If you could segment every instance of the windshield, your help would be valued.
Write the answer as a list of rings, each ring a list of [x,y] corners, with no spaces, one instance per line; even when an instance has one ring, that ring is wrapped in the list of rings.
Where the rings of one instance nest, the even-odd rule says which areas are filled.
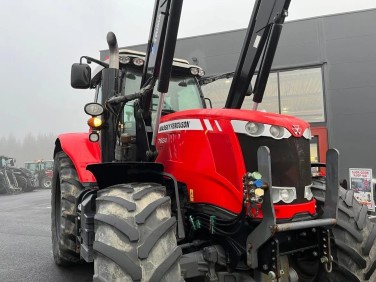
[[[182,76],[171,77],[169,87],[169,92],[165,96],[165,101],[163,109],[168,110],[178,111],[198,108],[202,108],[202,104],[199,89],[194,77]],[[131,70],[127,70],[125,78],[123,81],[123,88],[122,93],[131,94],[136,92],[139,90],[141,81],[141,73],[137,73]],[[157,89],[158,82],[157,80],[153,98],[153,106],[152,110],[156,110],[157,105],[158,107],[159,94],[156,89]]]
[[[25,168],[29,169],[30,171],[34,172],[38,170],[38,166],[37,163],[25,163]]]
[[[184,110],[203,108],[199,88],[194,77],[190,76],[174,76],[170,78],[169,92],[165,94],[164,104],[162,110],[168,113]],[[128,69],[123,82],[122,94],[131,94],[136,92],[140,89],[141,79],[141,73],[136,72]],[[125,128],[131,131],[134,131],[133,101],[126,104],[124,108],[124,116]],[[159,93],[157,90],[158,81],[157,80],[153,95],[152,106],[152,120],[154,121],[159,102]]]
[[[25,163],[25,168],[33,172],[36,172],[42,170],[52,170],[53,168],[53,161],[38,161],[40,162],[30,163]]]
[[[41,163],[41,169],[50,170],[54,169],[53,168],[53,161],[45,161]]]

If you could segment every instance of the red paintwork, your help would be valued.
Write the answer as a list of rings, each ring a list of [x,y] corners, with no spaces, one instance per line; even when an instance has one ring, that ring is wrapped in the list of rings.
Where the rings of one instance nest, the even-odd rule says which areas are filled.
[[[184,111],[164,116],[161,120],[162,123],[175,120],[198,119],[201,123],[203,130],[175,130],[167,132],[159,132],[156,143],[159,154],[156,161],[162,163],[165,167],[165,171],[175,176],[177,180],[187,184],[189,197],[191,202],[212,204],[236,213],[240,212],[242,206],[243,194],[242,178],[246,171],[240,146],[236,135],[231,124],[231,120],[242,120],[282,126],[289,130],[294,137],[301,137],[292,131],[291,125],[299,125],[303,132],[310,124],[293,117],[254,111],[231,109],[201,109]],[[304,212],[315,213],[315,201],[305,204],[276,206],[276,218],[291,218],[297,213]],[[204,119],[211,123],[209,127],[205,124]]]
[[[246,171],[242,157],[242,152],[236,135],[231,124],[231,120],[242,120],[282,126],[289,130],[294,137],[302,137],[293,133],[291,125],[299,125],[303,132],[310,124],[293,117],[254,111],[227,109],[203,109],[183,111],[161,117],[161,122],[189,119],[196,119],[202,130],[175,130],[167,132],[160,132],[157,137],[157,149],[159,153],[157,160],[165,166],[165,171],[175,176],[177,180],[187,184],[189,197],[191,202],[212,204],[236,213],[241,211],[243,198],[242,177]],[[74,164],[81,182],[96,182],[92,173],[86,170],[86,165],[100,162],[100,152],[99,143],[93,143],[88,140],[88,133],[61,134],[58,138],[64,152],[70,157]],[[275,211],[277,219],[291,218],[298,213],[307,212],[311,214],[315,214],[315,199],[304,204],[290,205],[275,205]],[[263,216],[260,212],[258,217]]]
[[[279,219],[289,219],[293,217],[298,213],[307,212],[311,215],[314,215],[316,212],[316,201],[314,198],[306,203],[283,205],[281,205],[275,204],[274,206],[276,218]],[[257,214],[253,214],[253,217],[259,218],[263,218],[263,214],[261,209],[260,208]],[[254,212],[256,211],[251,211]]]
[[[99,163],[101,160],[99,142],[94,143],[89,141],[89,133],[68,133],[66,134],[62,134],[58,136],[58,140],[59,140],[63,151],[69,156],[76,168],[80,182],[97,182],[93,175],[90,171],[86,170],[87,164]]]

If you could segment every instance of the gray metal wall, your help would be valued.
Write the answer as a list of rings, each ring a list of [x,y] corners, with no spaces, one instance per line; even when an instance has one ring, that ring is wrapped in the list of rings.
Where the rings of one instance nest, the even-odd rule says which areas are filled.
[[[348,178],[348,171],[349,167],[372,168],[376,178],[376,150],[375,146],[376,134],[376,27],[372,24],[376,18],[376,9],[321,17],[289,22],[285,24],[272,69],[289,68],[312,65],[323,64],[324,76],[324,89],[329,145],[340,150],[340,178]],[[176,50],[175,57],[187,59],[192,63],[197,62],[209,74],[221,73],[235,70],[246,29],[238,30],[188,38],[178,40]],[[145,51],[145,45],[136,45],[128,48]]]

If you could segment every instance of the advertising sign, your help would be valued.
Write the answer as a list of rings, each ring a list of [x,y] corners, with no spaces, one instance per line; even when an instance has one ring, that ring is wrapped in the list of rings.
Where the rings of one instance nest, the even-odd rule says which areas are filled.
[[[362,204],[367,205],[369,210],[373,211],[375,210],[375,206],[373,194],[374,193],[372,185],[372,169],[351,168],[349,169],[350,177],[350,186],[353,191],[354,189],[354,196],[358,202]]]

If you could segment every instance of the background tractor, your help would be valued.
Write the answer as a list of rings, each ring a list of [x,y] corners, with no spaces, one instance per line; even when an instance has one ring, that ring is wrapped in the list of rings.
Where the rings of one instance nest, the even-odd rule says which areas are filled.
[[[365,209],[355,202],[350,191],[339,190],[337,149],[330,149],[327,154],[326,179],[320,185],[312,181],[309,146],[311,137],[309,124],[294,117],[257,111],[257,105],[261,102],[282,27],[290,0],[256,1],[226,104],[225,109],[207,109],[198,81],[204,73],[202,69],[182,60],[173,59],[183,0],[156,0],[148,46],[145,54],[119,49],[114,33],[107,34],[110,55],[109,61],[104,62],[85,56],[72,66],[71,87],[82,89],[91,88],[96,89],[95,101],[85,106],[90,132],[59,135],[55,143],[52,194],[52,239],[54,260],[59,266],[94,261],[94,281],[178,281],[201,278],[207,281],[356,281],[372,279],[374,250],[373,245],[376,230],[363,213]],[[256,82],[252,89],[254,104],[252,110],[239,110],[248,92],[253,75],[257,75]],[[101,66],[92,73],[89,65],[82,60]]]
[[[33,173],[37,179],[37,186],[40,188],[51,188],[52,184],[52,177],[54,160],[38,160],[37,161],[31,162],[25,162],[24,164],[26,169],[27,169]]]
[[[4,156],[0,156],[0,193],[13,194],[21,191],[21,189],[18,184],[16,176],[11,168],[14,164],[14,160],[15,159]]]
[[[38,187],[38,181],[37,179],[31,171],[25,168],[22,168],[16,167],[16,159],[10,157],[7,161],[7,166],[13,173],[16,178],[17,182],[19,188],[21,188],[23,192],[28,192],[32,191]]]

